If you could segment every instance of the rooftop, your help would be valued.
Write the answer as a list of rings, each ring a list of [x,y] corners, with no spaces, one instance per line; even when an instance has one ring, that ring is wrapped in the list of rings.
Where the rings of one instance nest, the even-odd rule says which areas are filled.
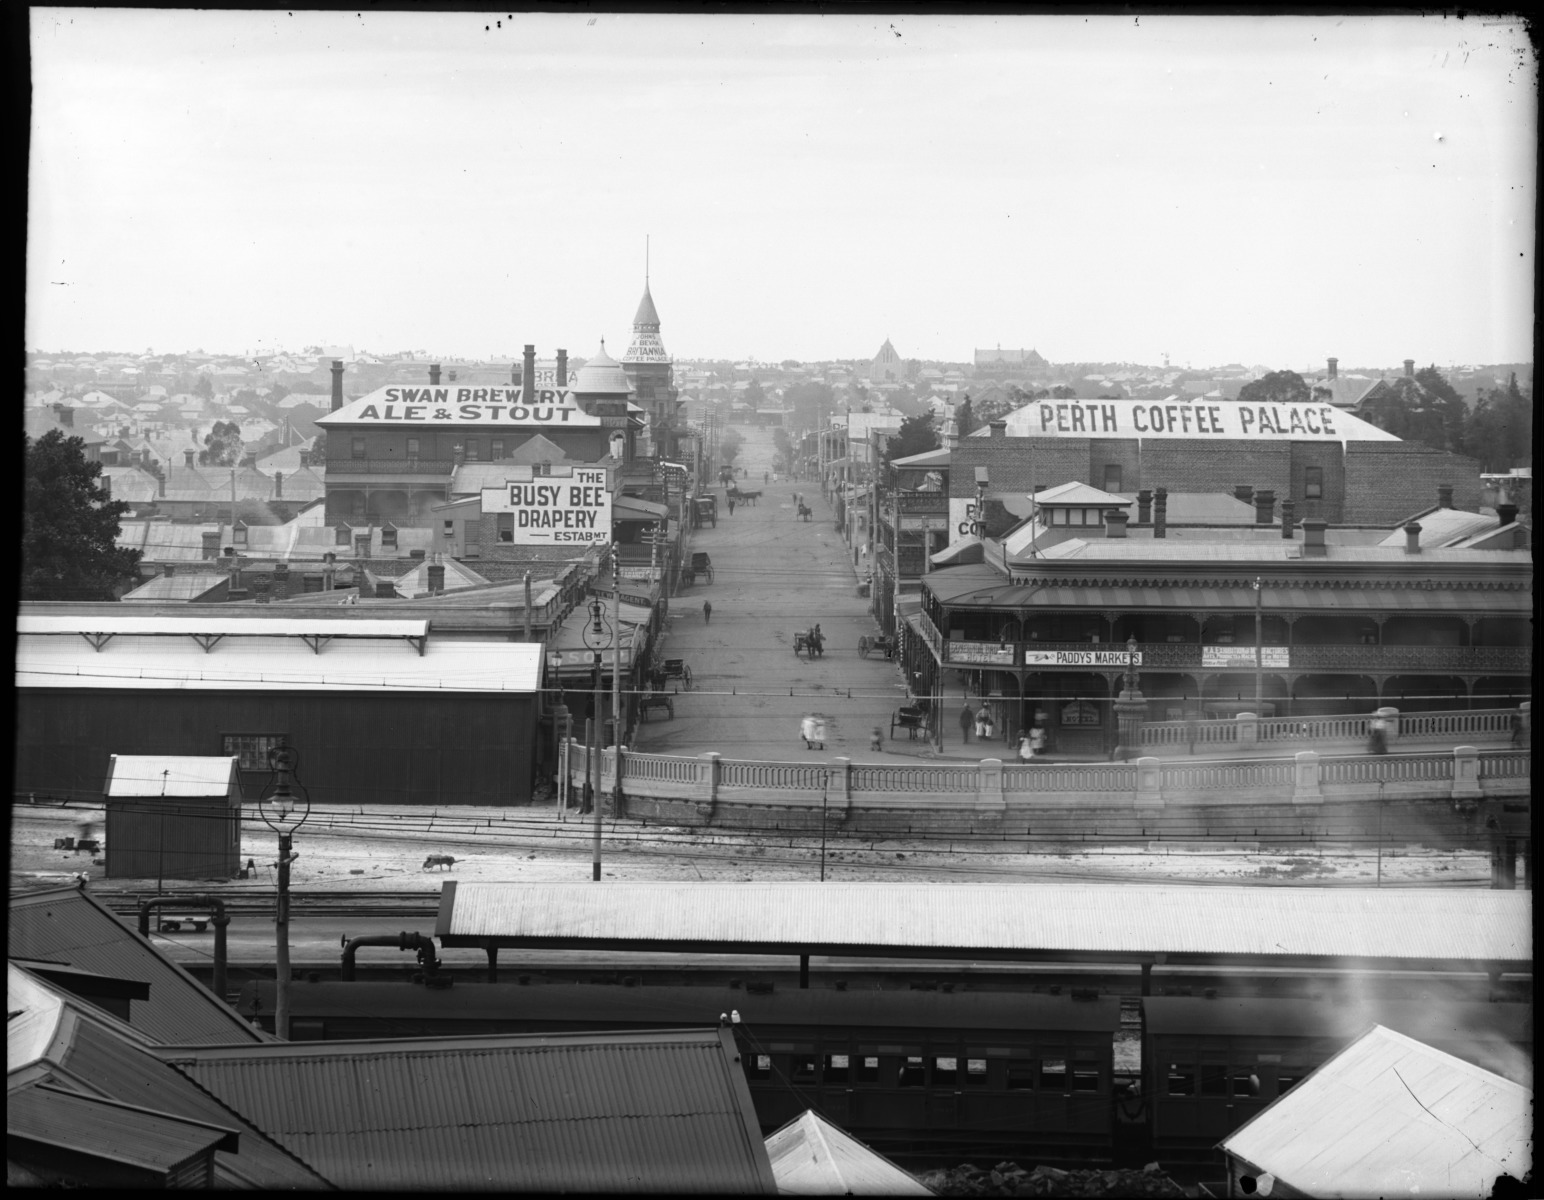
[[[104,794],[113,797],[190,797],[197,798],[228,795],[234,785],[240,790],[235,775],[239,759],[235,756],[202,757],[167,755],[126,755],[112,754]]]

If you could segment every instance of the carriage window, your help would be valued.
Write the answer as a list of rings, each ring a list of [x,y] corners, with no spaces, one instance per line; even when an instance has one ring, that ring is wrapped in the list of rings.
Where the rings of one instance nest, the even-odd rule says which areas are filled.
[[[794,1082],[814,1082],[817,1077],[817,1060],[814,1056],[800,1053],[794,1057],[792,1075]]]
[[[1098,1063],[1076,1062],[1073,1066],[1073,1091],[1098,1091],[1100,1084],[1100,1072]]]
[[[1251,1097],[1260,1095],[1260,1081],[1258,1076],[1251,1067],[1239,1067],[1232,1070],[1231,1077],[1231,1092],[1234,1097]]]
[[[925,1080],[922,1056],[909,1056],[904,1059],[898,1073],[898,1086],[922,1086]]]
[[[1032,1089],[1037,1071],[1036,1061],[1030,1059],[1010,1060],[1007,1065],[1006,1087],[1010,1090],[1028,1090]]]
[[[857,1081],[861,1083],[879,1083],[879,1060],[877,1056],[861,1056],[857,1069]]]
[[[827,1083],[846,1083],[850,1077],[850,1057],[845,1054],[827,1054],[824,1060],[823,1080]]]
[[[1292,1074],[1279,1074],[1277,1090],[1279,1095],[1284,1093],[1301,1081],[1303,1076]]]
[[[958,1081],[959,1075],[957,1058],[951,1057],[935,1057],[933,1061],[933,1085],[955,1085]]]
[[[1173,1096],[1187,1096],[1195,1094],[1195,1077],[1192,1071],[1177,1064],[1170,1064],[1167,1077],[1167,1094]]]
[[[1200,1095],[1217,1096],[1226,1095],[1228,1070],[1225,1066],[1209,1064],[1202,1064],[1200,1072]]]
[[[772,1073],[771,1056],[758,1054],[749,1056],[746,1060],[748,1077],[752,1080],[770,1080]]]
[[[1067,1065],[1066,1060],[1054,1059],[1042,1060],[1040,1074],[1040,1085],[1041,1089],[1060,1090],[1065,1090],[1068,1078]]]
[[[968,1058],[966,1065],[965,1084],[970,1085],[985,1085],[988,1080],[988,1073],[987,1060],[983,1058]]]

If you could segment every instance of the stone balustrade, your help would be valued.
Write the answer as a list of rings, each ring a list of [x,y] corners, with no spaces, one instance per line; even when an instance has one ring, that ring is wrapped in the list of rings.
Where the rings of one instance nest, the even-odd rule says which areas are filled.
[[[1525,701],[1515,709],[1448,710],[1402,714],[1393,706],[1365,714],[1312,717],[1259,718],[1256,714],[1243,713],[1232,719],[1213,720],[1150,722],[1141,727],[1139,746],[1163,749],[1186,746],[1211,747],[1227,745],[1254,746],[1269,743],[1299,743],[1313,746],[1331,742],[1365,743],[1369,736],[1369,724],[1375,716],[1384,716],[1388,729],[1386,744],[1478,740],[1502,742],[1511,739],[1514,717],[1521,716],[1525,726],[1531,721],[1531,702]]]

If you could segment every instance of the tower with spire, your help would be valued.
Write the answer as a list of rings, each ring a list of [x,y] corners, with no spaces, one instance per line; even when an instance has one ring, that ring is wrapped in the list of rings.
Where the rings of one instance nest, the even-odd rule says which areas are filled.
[[[660,338],[660,321],[650,290],[648,261],[646,248],[645,290],[634,319],[632,340],[620,363],[633,389],[633,401],[647,413],[654,454],[672,458],[676,451],[675,419],[679,404],[678,391],[673,385],[672,364]]]

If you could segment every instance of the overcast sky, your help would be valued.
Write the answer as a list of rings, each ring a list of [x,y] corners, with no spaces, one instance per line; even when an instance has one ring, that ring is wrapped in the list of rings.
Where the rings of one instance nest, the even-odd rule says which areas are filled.
[[[1035,347],[1050,360],[1307,367],[1335,354],[1345,366],[1518,361],[1532,358],[1537,65],[1520,25],[1491,18],[634,16],[317,13],[34,9],[27,347],[39,350],[261,351],[320,343],[474,356],[624,348],[644,282],[646,234],[664,345],[675,357],[871,357],[888,336],[903,357],[965,361],[976,347]]]

